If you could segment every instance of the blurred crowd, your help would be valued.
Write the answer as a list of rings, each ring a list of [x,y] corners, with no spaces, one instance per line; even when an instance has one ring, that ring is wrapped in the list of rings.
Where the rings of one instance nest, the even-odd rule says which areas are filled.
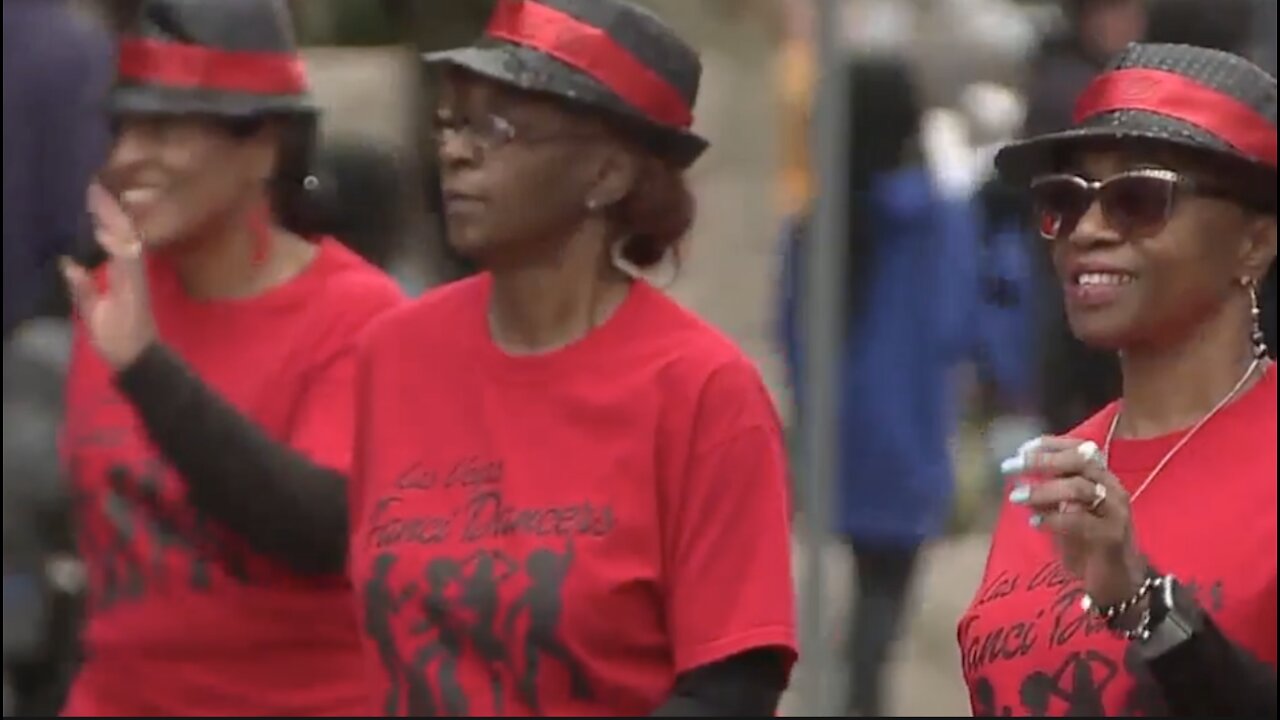
[[[872,717],[888,711],[882,692],[887,657],[913,606],[911,590],[922,549],[955,530],[955,440],[963,423],[978,423],[996,459],[1040,431],[1063,432],[1118,396],[1116,358],[1081,346],[1065,326],[1058,287],[1023,196],[992,179],[991,149],[1011,139],[1069,127],[1074,98],[1120,48],[1142,39],[1220,48],[1255,58],[1275,72],[1275,3],[1250,0],[947,0],[948,10],[922,10],[923,2],[851,0],[841,66],[833,71],[852,129],[846,169],[847,264],[842,316],[840,461],[841,498],[833,530],[849,542],[857,573],[849,664],[850,712]],[[83,192],[113,142],[102,99],[113,80],[113,32],[137,7],[133,2],[57,0],[4,0],[4,715],[33,717],[56,712],[78,660],[77,625],[84,590],[70,517],[74,498],[63,482],[56,447],[68,350],[68,306],[55,264],[60,255],[90,259],[94,253]],[[309,173],[319,185],[299,223],[308,233],[331,234],[402,281],[411,294],[474,272],[444,241],[430,151],[403,154],[368,139],[329,138],[312,150]],[[778,120],[776,285],[746,289],[767,296],[775,318],[770,336],[786,367],[784,396],[799,401],[805,388],[802,290],[817,179],[811,156],[814,95],[820,89],[811,0],[760,0],[749,7],[774,31],[775,102]],[[452,14],[429,33],[387,41],[417,47],[466,43],[485,13],[474,8]],[[389,27],[418,28],[431,24],[430,12],[409,3],[371,3]],[[1273,267],[1262,296],[1269,347],[1276,348],[1276,272]],[[414,101],[415,141],[427,142],[429,118]],[[948,76],[965,59],[984,66],[965,79]],[[929,18],[969,34],[953,37],[927,27]],[[801,434],[794,403],[782,411]],[[413,90],[429,98],[432,89],[423,82]],[[949,11],[964,24],[936,19]]]

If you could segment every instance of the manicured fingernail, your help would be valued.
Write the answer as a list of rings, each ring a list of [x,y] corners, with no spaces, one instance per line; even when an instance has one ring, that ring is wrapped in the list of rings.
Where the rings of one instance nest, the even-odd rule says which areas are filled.
[[[1024,455],[1020,454],[1016,456],[1005,460],[1001,464],[1000,468],[1003,475],[1007,476],[1020,474],[1025,472],[1027,464]]]
[[[1042,443],[1043,439],[1039,437],[1027,441],[1020,446],[1016,454],[1019,456],[1024,456],[1038,449]]]
[[[1086,441],[1077,446],[1077,450],[1085,461],[1094,461],[1100,454],[1100,448],[1094,441]]]
[[[1009,501],[1015,504],[1024,504],[1029,500],[1031,492],[1030,486],[1025,485],[1017,485],[1008,496]]]
[[[1033,528],[1038,528],[1043,522],[1043,516],[1038,514],[1034,514],[1029,519],[1029,525]]]

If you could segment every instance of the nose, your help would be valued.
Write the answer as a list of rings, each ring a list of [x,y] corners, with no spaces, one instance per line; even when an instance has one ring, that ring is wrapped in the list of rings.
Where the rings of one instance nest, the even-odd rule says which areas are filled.
[[[1070,244],[1082,247],[1090,247],[1105,244],[1120,243],[1123,238],[1107,219],[1100,203],[1096,198],[1070,232],[1067,239]]]
[[[454,166],[475,163],[477,154],[475,145],[465,132],[460,132],[456,130],[448,130],[440,133],[437,152],[442,165],[447,166]]]

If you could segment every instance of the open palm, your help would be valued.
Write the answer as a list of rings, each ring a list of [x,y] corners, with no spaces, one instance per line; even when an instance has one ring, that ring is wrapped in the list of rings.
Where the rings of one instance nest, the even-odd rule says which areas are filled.
[[[142,241],[131,220],[113,196],[99,185],[95,184],[90,187],[87,198],[89,210],[94,221],[96,241],[108,254],[105,287],[101,287],[84,267],[67,258],[62,260],[62,269],[70,290],[73,304],[87,331],[91,342],[113,368],[121,369],[133,362],[157,336],[149,297]]]

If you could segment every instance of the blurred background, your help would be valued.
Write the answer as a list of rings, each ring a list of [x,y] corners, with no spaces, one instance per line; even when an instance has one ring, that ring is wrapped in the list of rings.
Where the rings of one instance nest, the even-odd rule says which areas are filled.
[[[1142,38],[1221,47],[1247,55],[1276,71],[1276,1],[1269,0],[643,0],[703,51],[704,74],[696,124],[714,146],[690,173],[700,212],[680,268],[654,280],[740,342],[763,370],[795,441],[793,463],[798,508],[834,493],[912,526],[909,530],[842,514],[833,523],[798,513],[796,548],[806,645],[786,714],[846,715],[851,678],[880,661],[846,648],[845,629],[861,612],[864,623],[902,624],[885,664],[882,712],[902,716],[967,716],[968,699],[960,677],[955,625],[980,579],[989,527],[1001,502],[997,463],[1031,435],[1068,429],[1116,395],[1114,360],[1080,349],[1064,328],[1042,247],[1028,227],[1024,199],[990,178],[990,156],[1003,141],[1069,125],[1073,98],[1117,49]],[[482,29],[489,0],[297,0],[291,5],[324,119],[316,170],[325,194],[318,223],[391,272],[414,294],[473,271],[449,252],[439,223],[428,122],[432,91],[415,58],[421,51],[466,44]],[[67,345],[66,311],[51,269],[38,264],[24,277],[10,278],[11,255],[43,241],[39,228],[12,231],[6,213],[4,391],[4,715],[54,713],[74,660],[79,577],[67,515],[71,500],[58,476],[54,447]],[[830,347],[841,383],[868,387],[864,406],[900,437],[918,437],[918,458],[860,458],[857,424],[842,424],[831,444],[806,439],[802,429],[806,348]],[[22,206],[21,123],[10,116],[19,84],[59,83],[45,65],[11,58],[10,32],[22,32],[5,0],[5,207]],[[138,5],[130,0],[41,0],[68,8],[77,32],[104,39],[103,72],[110,72],[110,35]],[[838,293],[809,293],[814,254],[824,241],[840,261]],[[824,345],[811,335],[814,301],[840,318],[837,341]],[[929,389],[908,415],[893,410],[920,382]],[[1274,348],[1275,272],[1267,289],[1269,345]],[[924,478],[908,489],[928,496],[893,491],[906,475]],[[829,180],[827,202],[815,205],[821,177]],[[866,546],[904,550],[865,555]],[[921,529],[919,514],[942,518]],[[69,104],[64,113],[95,113]]]

